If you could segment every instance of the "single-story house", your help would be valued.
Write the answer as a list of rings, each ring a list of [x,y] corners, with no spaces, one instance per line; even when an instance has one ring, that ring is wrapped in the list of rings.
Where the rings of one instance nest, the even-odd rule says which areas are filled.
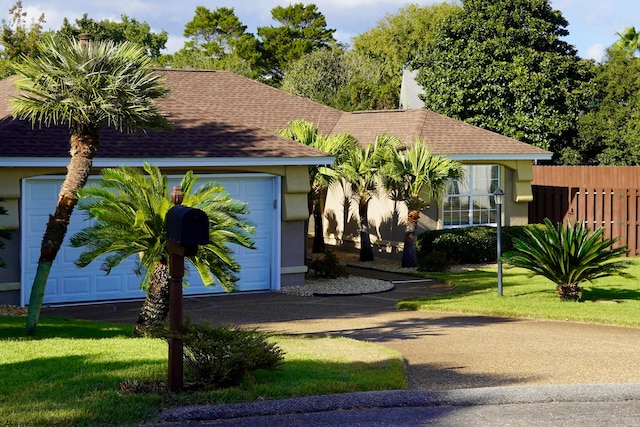
[[[324,134],[351,132],[364,145],[382,133],[394,134],[409,143],[417,136],[428,139],[435,154],[444,154],[468,164],[472,171],[469,181],[452,186],[457,191],[447,196],[445,205],[433,205],[425,217],[427,227],[461,226],[469,223],[463,217],[473,211],[469,218],[474,219],[486,210],[476,192],[488,188],[485,184],[478,186],[475,181],[489,180],[502,186],[510,199],[504,209],[506,223],[527,223],[527,204],[531,199],[532,164],[536,161],[549,159],[551,154],[531,146],[425,110],[346,113],[287,93],[253,80],[222,71],[158,69],[173,91],[159,102],[173,125],[172,131],[124,134],[108,129],[101,132],[101,144],[94,160],[94,174],[89,183],[96,182],[100,169],[122,165],[139,166],[146,162],[158,165],[164,173],[177,179],[191,169],[204,180],[215,180],[223,184],[232,197],[248,202],[250,211],[249,218],[256,226],[256,250],[237,249],[236,255],[242,267],[237,291],[266,291],[303,283],[306,270],[304,255],[305,222],[307,218],[308,165],[332,163],[333,157],[276,135],[275,130],[285,128],[290,120],[303,119],[314,123]],[[0,303],[26,304],[39,257],[40,243],[48,215],[53,211],[68,162],[68,130],[63,127],[33,129],[30,123],[13,119],[8,110],[9,101],[16,93],[13,79],[0,80],[0,204],[10,213],[0,217],[0,225],[13,233],[0,255],[9,267],[0,271]],[[139,298],[144,297],[131,265],[122,265],[106,276],[98,263],[79,270],[73,263],[80,251],[64,244],[52,268],[44,304],[84,302]],[[343,214],[338,208],[344,196],[336,193],[327,202],[326,238],[335,243],[349,240],[351,213]],[[222,292],[221,288],[206,289],[192,279],[186,294]],[[394,245],[394,235],[385,235],[381,220],[377,229],[377,244]],[[70,222],[68,236],[81,229],[85,218],[77,211]],[[378,217],[370,213],[372,221],[390,216],[385,197],[381,197]],[[347,219],[343,221],[332,221],[330,215]],[[471,204],[461,200],[466,197],[473,199]]]

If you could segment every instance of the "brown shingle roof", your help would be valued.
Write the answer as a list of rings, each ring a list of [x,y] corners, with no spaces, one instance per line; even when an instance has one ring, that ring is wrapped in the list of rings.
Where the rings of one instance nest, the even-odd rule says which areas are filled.
[[[427,110],[377,111],[346,113],[282,91],[256,81],[223,71],[158,69],[173,90],[159,103],[174,126],[173,131],[124,134],[108,129],[102,131],[98,156],[102,158],[254,158],[310,158],[327,156],[318,151],[275,135],[273,131],[286,127],[289,121],[301,118],[316,124],[323,133],[351,133],[363,144],[375,141],[375,135],[387,133],[397,136],[407,143],[412,143],[416,136],[427,140],[435,154],[479,156],[510,155],[525,158],[550,158],[551,153],[515,140],[441,115]],[[68,157],[68,132],[66,128],[59,127],[32,130],[30,123],[12,119],[8,111],[8,100],[16,94],[13,79],[0,80],[0,158],[40,157],[45,158]]]
[[[407,144],[413,143],[417,137],[427,142],[434,154],[442,154],[451,156],[460,155],[497,155],[530,156],[544,158],[549,158],[551,154],[547,151],[504,136],[442,115],[425,109],[372,111],[349,113],[344,114],[333,129],[333,133],[349,133],[356,137],[361,144],[372,143],[377,135],[386,133],[397,137]]]

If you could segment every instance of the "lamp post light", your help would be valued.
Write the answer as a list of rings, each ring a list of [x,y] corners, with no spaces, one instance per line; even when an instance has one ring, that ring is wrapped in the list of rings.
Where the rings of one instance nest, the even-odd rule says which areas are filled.
[[[498,278],[498,295],[503,296],[502,264],[501,259],[502,235],[502,211],[501,209],[503,201],[504,193],[502,189],[498,187],[493,194],[495,203],[497,207],[497,216],[496,220],[497,224],[497,256]]]

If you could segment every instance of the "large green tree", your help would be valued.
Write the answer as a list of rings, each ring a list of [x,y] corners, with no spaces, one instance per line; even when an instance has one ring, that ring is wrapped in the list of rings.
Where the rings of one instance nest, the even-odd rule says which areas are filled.
[[[139,270],[142,274],[141,286],[148,294],[141,308],[135,331],[135,335],[141,335],[165,319],[169,311],[169,253],[166,246],[166,214],[173,205],[170,200],[170,187],[167,179],[156,166],[145,164],[142,171],[136,168],[122,166],[118,168],[102,170],[100,185],[83,189],[78,193],[79,207],[95,222],[70,238],[71,246],[85,248],[75,263],[82,268],[106,254],[102,267],[107,273],[126,259],[132,256],[138,257]],[[183,194],[182,205],[202,209],[209,218],[209,244],[199,246],[197,254],[185,259],[197,270],[205,286],[213,285],[215,278],[225,290],[232,291],[240,267],[233,255],[233,244],[251,248],[253,244],[250,235],[254,228],[241,216],[249,212],[245,203],[232,199],[223,187],[212,181],[196,187],[198,177],[191,172],[187,172],[179,183]]]
[[[381,64],[375,60],[355,51],[346,51],[340,46],[316,49],[290,64],[286,71],[281,84],[282,89],[295,94],[344,111],[387,109],[396,109],[400,87],[388,84],[384,77]]]
[[[203,6],[198,6],[195,11],[194,18],[185,25],[184,36],[188,38],[182,49],[175,53],[161,56],[158,61],[163,65],[168,65],[177,68],[214,69],[231,71],[252,78],[258,78],[261,72],[260,63],[262,56],[259,42],[253,34],[246,32],[246,28],[236,15],[233,8],[221,7],[211,11]]]
[[[635,27],[627,27],[624,32],[620,33],[616,33],[619,37],[612,47],[614,49],[620,50],[626,53],[630,57],[635,57],[637,53],[640,53],[640,32],[636,31]]]
[[[328,28],[325,16],[320,12],[315,4],[304,5],[300,2],[285,7],[277,6],[271,10],[273,20],[277,21],[280,25],[259,27],[257,31],[262,43],[265,74],[271,84],[278,86],[288,65],[302,56],[318,48],[327,47],[336,42],[333,36],[335,30]]]
[[[569,34],[566,28],[568,24],[560,12],[551,7],[548,0],[462,0],[462,7],[440,22],[431,44],[421,51],[420,57],[413,63],[413,69],[419,69],[418,81],[424,88],[425,107],[446,115],[555,152],[557,157],[567,143],[575,138],[577,118],[586,104],[587,84],[591,77],[589,64],[578,57],[576,49],[561,38]]]
[[[13,73],[11,66],[12,63],[19,61],[22,56],[34,56],[37,52],[37,43],[42,35],[43,25],[45,21],[44,13],[37,18],[27,22],[27,13],[24,9],[21,1],[17,1],[9,10],[11,17],[10,21],[2,20],[2,33],[0,36],[0,46],[3,48],[0,51],[0,78],[7,77]]]
[[[444,156],[433,155],[427,143],[417,138],[412,145],[405,150],[393,150],[390,159],[384,166],[382,177],[382,181],[392,200],[404,203],[408,212],[406,223],[402,263],[402,267],[417,267],[417,255],[415,243],[415,232],[421,211],[433,202],[439,203],[450,179],[460,179],[465,175],[461,164]]]
[[[11,101],[12,115],[18,119],[29,120],[36,126],[67,125],[70,132],[70,161],[65,179],[62,184],[54,214],[50,216],[43,238],[37,270],[31,290],[27,323],[27,334],[34,334],[51,266],[62,244],[72,213],[77,202],[77,192],[84,186],[91,171],[93,160],[100,143],[99,131],[108,126],[126,132],[140,129],[167,128],[168,123],[154,100],[166,94],[168,90],[158,74],[154,73],[152,61],[141,46],[130,42],[116,43],[109,41],[83,43],[73,39],[46,37],[38,45],[38,54],[34,57],[25,59],[15,67],[18,75],[17,85],[20,95]]]
[[[335,156],[334,165],[321,165],[309,166],[309,175],[311,190],[308,195],[308,202],[309,216],[313,215],[314,223],[314,237],[312,249],[313,253],[321,253],[325,251],[323,218],[325,202],[328,188],[340,179],[339,169],[347,156],[356,149],[357,141],[352,135],[342,134],[328,136],[319,132],[316,126],[307,121],[299,119],[290,122],[288,127],[277,132],[280,135]]]
[[[379,64],[384,84],[391,86],[391,91],[395,96],[393,104],[396,108],[399,100],[402,72],[432,40],[438,22],[447,17],[455,10],[459,9],[458,5],[451,3],[442,3],[438,4],[421,6],[416,4],[410,4],[400,9],[396,12],[387,14],[383,20],[379,21],[375,27],[353,38],[353,51],[370,59],[375,63]]]
[[[135,43],[143,47],[149,56],[155,58],[160,57],[160,51],[166,48],[166,44],[168,39],[168,33],[163,30],[158,33],[151,31],[150,26],[145,22],[139,22],[134,18],[130,18],[126,15],[122,15],[120,21],[112,21],[108,19],[97,21],[91,18],[85,13],[80,19],[76,19],[75,25],[71,24],[66,17],[58,34],[66,38],[77,38],[79,34],[85,33],[90,34],[93,39],[97,41],[110,40],[117,43],[127,41]]]
[[[593,97],[585,112],[578,120],[578,138],[572,150],[567,150],[565,163],[604,165],[640,165],[640,59],[636,58],[627,51],[614,46],[608,50],[606,61],[596,67],[596,75],[593,81]]]

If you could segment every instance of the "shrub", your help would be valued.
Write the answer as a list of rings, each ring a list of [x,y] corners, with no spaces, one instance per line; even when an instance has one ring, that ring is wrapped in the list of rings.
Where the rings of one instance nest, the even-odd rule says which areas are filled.
[[[431,252],[431,253],[419,258],[418,263],[417,269],[420,271],[431,272],[445,272],[449,270],[450,263],[449,258],[447,254],[443,252]]]
[[[187,320],[180,335],[184,346],[184,360],[185,376],[188,381],[210,388],[224,388],[238,385],[246,375],[259,369],[275,369],[284,361],[284,352],[275,344],[268,341],[268,334],[254,330],[249,330],[228,326],[220,326],[214,327],[207,323],[197,324]],[[162,337],[168,340],[170,335],[166,330]]]
[[[317,258],[310,263],[309,268],[316,275],[325,278],[336,278],[345,276],[349,276],[346,270],[339,262],[334,252],[328,249],[326,249],[322,258]]]
[[[577,222],[572,225],[569,220],[565,229],[560,222],[555,227],[550,220],[545,218],[544,228],[533,228],[525,230],[526,237],[514,240],[515,249],[503,255],[504,261],[514,266],[528,269],[536,275],[541,275],[556,284],[557,292],[561,299],[575,301],[579,299],[581,290],[580,284],[586,281],[591,281],[597,278],[615,275],[627,275],[623,270],[632,262],[628,260],[617,260],[628,253],[627,247],[610,248],[620,238],[608,239],[603,238],[605,227],[599,227],[592,233],[588,227],[582,222]]]

